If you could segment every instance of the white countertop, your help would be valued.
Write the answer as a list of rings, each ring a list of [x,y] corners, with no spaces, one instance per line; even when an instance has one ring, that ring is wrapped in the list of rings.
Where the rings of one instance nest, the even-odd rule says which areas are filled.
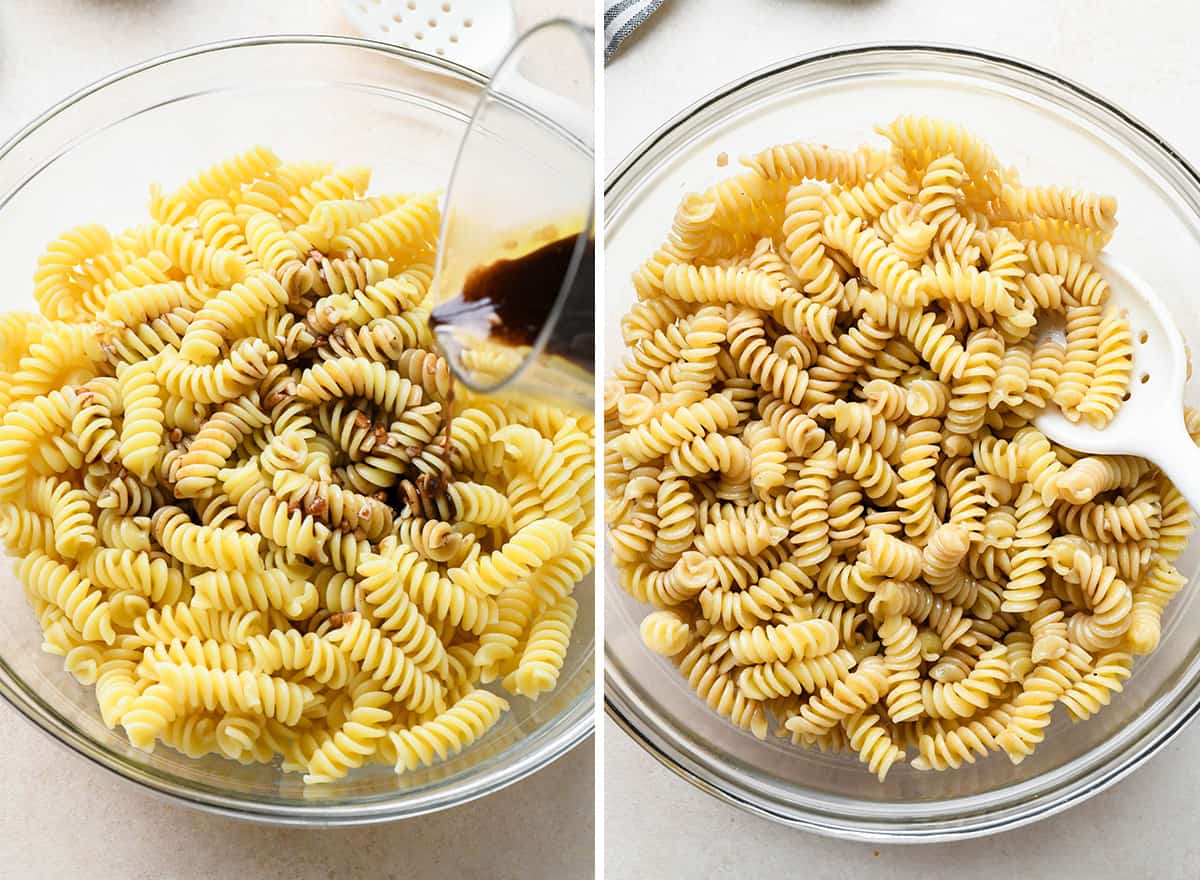
[[[0,735],[8,770],[0,776],[0,879],[49,880],[77,877],[152,880],[301,880],[305,878],[413,878],[431,877],[578,880],[592,876],[594,761],[591,739],[536,776],[457,810],[400,823],[347,830],[299,830],[272,828],[203,814],[153,797],[66,752],[0,702]],[[52,103],[80,87],[123,66],[198,43],[262,33],[348,33],[335,0],[4,0],[0,5],[0,141]],[[525,25],[554,14],[589,15],[591,0],[516,0],[520,18]]]
[[[646,136],[688,104],[728,82],[782,58],[851,43],[901,41],[967,44],[1019,57],[1060,72],[1111,99],[1156,130],[1193,162],[1200,162],[1200,121],[1193,109],[1200,83],[1200,61],[1195,46],[1200,6],[1167,0],[1099,3],[1064,0],[994,3],[896,0],[668,0],[657,17],[628,41],[606,70],[606,167],[611,169]],[[1200,839],[1193,830],[1200,771],[1200,727],[1194,726],[1129,778],[1077,808],[1033,826],[986,839],[945,846],[903,847],[845,843],[791,830],[744,813],[702,793],[657,764],[611,722],[605,722],[606,876],[610,878],[803,876],[807,880],[856,877],[990,878],[1195,878],[1200,872]]]

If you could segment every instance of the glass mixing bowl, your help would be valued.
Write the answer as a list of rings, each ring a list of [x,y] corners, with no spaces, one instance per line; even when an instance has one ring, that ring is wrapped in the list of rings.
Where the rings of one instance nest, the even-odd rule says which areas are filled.
[[[5,258],[0,263],[0,308],[32,308],[31,277],[39,251],[62,229],[88,221],[119,229],[145,219],[148,185],[157,179],[172,187],[218,159],[260,142],[287,159],[321,159],[373,167],[372,192],[418,191],[445,188],[463,131],[485,84],[482,75],[419,53],[367,41],[329,37],[289,36],[257,38],[205,46],[166,56],[113,75],[55,106],[0,147],[0,234]],[[345,825],[407,817],[450,807],[489,793],[544,766],[587,736],[593,727],[594,626],[592,577],[577,588],[580,616],[557,690],[534,703],[519,697],[501,723],[472,748],[432,768],[397,777],[388,767],[368,767],[338,784],[305,788],[297,774],[210,757],[195,761],[162,746],[147,755],[102,724],[91,688],[80,687],[62,668],[61,658],[42,653],[40,631],[8,564],[0,576],[0,694],[22,714],[64,745],[127,779],[190,804],[236,816],[294,824]],[[570,390],[591,400],[591,388]]]
[[[606,372],[611,371],[623,351],[617,318],[634,300],[629,274],[662,241],[680,196],[737,172],[715,165],[719,152],[735,157],[796,138],[843,146],[880,142],[872,127],[906,113],[923,113],[958,121],[992,145],[1003,162],[1016,166],[1027,182],[1065,184],[1118,196],[1120,225],[1109,250],[1114,258],[1135,268],[1163,296],[1186,339],[1200,339],[1200,305],[1179,273],[1200,258],[1200,177],[1163,140],[1120,109],[1063,78],[1014,60],[951,47],[873,46],[839,49],[776,64],[713,93],[667,123],[644,142],[610,175],[606,189],[606,290]],[[671,664],[643,647],[636,625],[646,609],[621,592],[608,560],[605,598],[606,703],[610,716],[666,766],[699,787],[744,809],[800,828],[846,838],[892,842],[945,840],[980,835],[1030,822],[1079,802],[1123,777],[1165,744],[1200,707],[1200,602],[1186,589],[1169,609],[1159,650],[1138,660],[1126,690],[1092,720],[1073,726],[1060,711],[1039,750],[1016,767],[1001,753],[955,772],[931,773],[895,766],[882,785],[854,757],[807,751],[771,737],[764,743],[726,723],[693,695]],[[1189,578],[1196,574],[1200,548],[1188,550],[1179,566]]]

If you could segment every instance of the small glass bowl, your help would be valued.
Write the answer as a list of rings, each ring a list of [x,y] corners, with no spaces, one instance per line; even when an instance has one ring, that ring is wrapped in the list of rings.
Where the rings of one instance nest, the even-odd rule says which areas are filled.
[[[966,49],[916,45],[841,48],[772,65],[705,97],[652,134],[609,176],[606,189],[606,289],[608,314],[619,316],[634,302],[629,275],[663,238],[680,197],[737,172],[717,166],[718,153],[736,158],[777,143],[800,139],[848,147],[881,141],[872,128],[909,112],[959,121],[994,147],[1002,162],[1016,166],[1026,182],[1062,184],[1117,195],[1121,224],[1108,251],[1159,290],[1187,339],[1200,339],[1200,306],[1181,272],[1200,259],[1200,177],[1169,145],[1128,114],[1070,81],[1022,62]],[[1031,822],[1078,803],[1124,776],[1164,745],[1195,713],[1200,702],[1200,603],[1186,588],[1167,613],[1162,644],[1154,654],[1137,660],[1132,678],[1110,706],[1089,721],[1072,727],[1060,709],[1040,748],[1016,767],[1002,753],[955,771],[933,774],[895,765],[882,785],[851,756],[804,750],[772,736],[764,743],[719,718],[692,694],[672,664],[643,647],[636,624],[647,610],[620,590],[608,559],[605,598],[606,706],[611,717],[663,764],[702,789],[746,810],[799,828],[844,838],[885,842],[941,841],[983,835]],[[616,319],[606,324],[606,375],[625,350]],[[1193,547],[1178,564],[1189,579],[1196,574],[1200,553]]]
[[[321,35],[254,38],[199,47],[159,58],[115,74],[55,105],[0,148],[0,236],[6,255],[0,263],[0,309],[32,309],[32,271],[45,244],[68,226],[97,221],[115,230],[145,220],[149,183],[177,185],[203,167],[254,144],[268,145],[287,160],[325,159],[342,166],[371,165],[373,193],[444,189],[459,142],[486,80],[479,74],[439,59],[384,44]],[[0,696],[59,742],[126,779],[194,806],[239,817],[296,825],[347,825],[398,819],[448,808],[492,792],[543,767],[586,737],[593,728],[594,626],[592,577],[577,587],[580,616],[557,689],[535,703],[514,698],[512,711],[481,742],[441,764],[397,777],[388,767],[370,766],[335,784],[305,788],[298,774],[283,774],[277,767],[240,764],[212,756],[195,761],[160,745],[152,755],[140,751],[102,724],[92,688],[79,686],[62,668],[62,659],[42,653],[40,631],[9,565],[0,576]],[[589,387],[568,390],[581,399],[592,399]]]

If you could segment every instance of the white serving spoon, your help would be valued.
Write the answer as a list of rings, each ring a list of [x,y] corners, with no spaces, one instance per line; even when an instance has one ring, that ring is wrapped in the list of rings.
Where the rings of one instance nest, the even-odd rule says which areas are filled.
[[[489,76],[493,75],[517,40],[517,22],[513,4],[508,0],[342,0],[342,11],[364,37],[444,58]],[[516,69],[507,75],[503,91],[505,96],[537,110],[589,143],[593,140],[593,117],[551,91],[523,77]]]
[[[1129,396],[1112,421],[1102,429],[1093,428],[1084,420],[1074,424],[1052,406],[1035,419],[1035,425],[1048,438],[1080,452],[1096,454],[1133,454],[1154,462],[1168,476],[1194,510],[1200,507],[1200,451],[1186,431],[1183,416],[1183,393],[1187,375],[1187,348],[1169,312],[1148,284],[1124,266],[1105,257],[1102,266],[1111,291],[1111,303],[1127,313],[1134,347],[1133,370]]]
[[[515,12],[509,0],[343,0],[342,10],[363,36],[444,58],[488,75],[493,73],[516,38],[517,30]]]

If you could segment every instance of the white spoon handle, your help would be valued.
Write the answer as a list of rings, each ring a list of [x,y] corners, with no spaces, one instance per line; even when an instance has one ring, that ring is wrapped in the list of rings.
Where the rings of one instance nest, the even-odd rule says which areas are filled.
[[[1159,466],[1194,510],[1200,510],[1200,449],[1193,441],[1181,422],[1176,426],[1172,425],[1169,430],[1163,430],[1159,433],[1148,431],[1154,435],[1147,438],[1146,448],[1142,454]]]

